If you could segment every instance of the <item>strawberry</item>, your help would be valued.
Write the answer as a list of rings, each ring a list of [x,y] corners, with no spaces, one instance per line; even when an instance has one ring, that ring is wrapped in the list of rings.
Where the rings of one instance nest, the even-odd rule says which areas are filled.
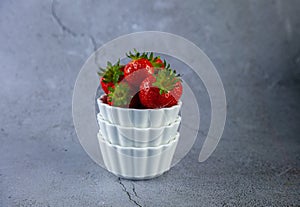
[[[170,107],[177,104],[182,94],[182,87],[181,80],[177,74],[176,76],[176,71],[171,70],[173,69],[167,68],[169,69],[159,70],[153,75],[148,77],[141,83],[140,88],[139,97],[141,102],[145,107],[150,108],[157,108]]]
[[[145,108],[141,103],[139,97],[139,92],[135,94],[132,98],[129,105],[129,108],[141,109],[145,109]]]
[[[132,59],[128,64],[127,63],[124,69],[124,74],[126,81],[130,84],[134,86],[139,86],[140,84],[145,78],[154,73],[153,65],[151,63],[148,59],[148,53],[142,53],[142,54],[134,50],[135,54],[132,54],[130,51],[128,55],[126,56]]]
[[[100,72],[98,72],[98,74],[101,78],[100,77],[100,81],[103,91],[107,94],[108,94],[110,88],[114,88],[114,85],[122,80],[124,76],[124,66],[122,65],[120,65],[120,60],[118,60],[118,62],[116,64],[112,65],[108,60],[106,69],[100,68]]]
[[[101,95],[100,99],[102,102],[107,104],[108,102],[107,98],[107,94],[106,94],[102,96]]]
[[[153,52],[151,52],[148,57],[148,59],[151,63],[154,68],[163,68],[161,69],[165,68],[166,64],[165,60],[164,62],[161,60],[160,56],[154,57],[154,56]]]
[[[107,94],[109,93],[109,88],[113,88],[114,87],[114,83],[112,82],[107,82],[105,78],[101,77],[100,80],[101,86],[104,92]]]
[[[143,107],[140,102],[138,93],[136,93],[135,89],[128,83],[126,81],[122,81],[122,82],[116,84],[114,89],[111,89],[108,94],[108,104],[114,106],[128,108],[143,108]]]
[[[155,60],[154,60],[157,65],[160,65],[160,68],[164,68],[164,64],[162,60],[161,61],[160,57],[156,57],[158,58]]]
[[[129,84],[123,81],[115,85],[115,87],[109,91],[108,96],[108,102],[112,102],[111,103],[110,105],[114,106],[123,107],[128,107],[130,99],[131,99],[130,93],[130,89]]]
[[[102,101],[110,105],[120,107],[143,109],[148,108],[155,108],[170,107],[177,104],[182,94],[182,88],[181,81],[176,72],[171,69],[169,65],[158,56],[154,56],[154,54],[145,52],[143,53],[139,53],[134,48],[134,54],[130,52],[126,55],[132,60],[124,66],[120,64],[120,60],[114,65],[107,61],[107,67],[104,69],[100,68],[101,72],[97,73],[101,76],[100,81],[103,90],[106,94]]]
[[[114,106],[120,107],[127,108],[144,109],[145,108],[141,103],[139,97],[139,92],[136,93],[136,91],[130,84],[125,81],[123,81],[115,85],[115,88],[110,91],[109,92],[107,99],[107,104]]]

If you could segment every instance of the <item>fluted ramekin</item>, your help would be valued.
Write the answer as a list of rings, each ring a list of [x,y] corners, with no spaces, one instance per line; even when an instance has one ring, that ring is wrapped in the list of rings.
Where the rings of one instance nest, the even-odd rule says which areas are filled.
[[[156,177],[162,174],[170,169],[171,164],[178,141],[179,137],[179,133],[177,133],[175,137],[167,144],[156,147],[147,147],[143,148],[125,147],[111,144],[100,136],[99,139],[99,143],[104,163],[108,171],[109,171],[116,175],[124,178],[137,180],[142,179],[148,179]]]
[[[152,128],[146,128],[126,127],[119,125],[110,123],[102,118],[100,114],[97,115],[98,123],[100,128],[99,135],[112,144],[121,146],[126,147],[153,147],[161,145],[168,143],[171,139],[175,137],[181,120],[180,116],[177,117],[176,121],[168,125],[162,127]]]
[[[100,98],[98,98],[97,101],[100,113],[103,118],[111,123],[121,125],[121,126],[132,127],[146,128],[151,127],[159,127],[167,125],[175,121],[179,113],[182,103],[180,100],[177,105],[168,108],[152,109],[142,109],[124,108],[112,106],[102,102]]]

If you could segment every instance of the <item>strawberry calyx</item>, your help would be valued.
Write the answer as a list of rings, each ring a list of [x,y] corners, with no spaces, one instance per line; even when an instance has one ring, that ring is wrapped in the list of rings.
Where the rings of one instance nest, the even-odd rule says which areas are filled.
[[[161,56],[155,56],[154,58],[154,53],[152,52],[147,54],[147,58],[150,62],[154,68],[161,68],[166,66],[166,61],[162,62],[161,58],[159,57]],[[170,65],[169,66],[170,68]]]
[[[133,49],[134,53],[131,52],[131,51],[128,53],[126,53],[126,56],[131,59],[134,60],[138,60],[143,58],[148,59],[148,53],[146,52],[141,53],[139,52],[135,49]]]
[[[152,85],[160,89],[159,90],[160,95],[161,95],[168,92],[173,90],[176,86],[176,83],[180,81],[181,81],[180,76],[179,74],[176,74],[176,71],[170,68],[163,70],[157,70],[157,73],[153,74],[156,80]]]
[[[107,63],[107,67],[105,68],[101,68],[100,66],[100,71],[98,73],[99,76],[102,77],[102,81],[105,83],[112,83],[116,84],[124,74],[124,71],[123,73],[122,68],[125,66],[120,64],[120,58],[117,63],[113,65],[112,64],[112,63],[108,61]]]
[[[149,53],[150,52],[145,52],[141,53],[139,52],[135,49],[132,50],[134,51],[133,54],[130,50],[130,52],[126,54],[127,57],[133,60],[138,60],[143,58],[149,60],[153,67],[156,68],[162,68],[162,67],[166,68],[170,68],[170,64],[167,64],[165,60],[163,62],[160,57],[161,56],[154,56],[154,54],[153,52]]]
[[[108,99],[111,103],[112,106],[125,107],[127,107],[129,104],[132,98],[132,97],[130,94],[131,91],[130,88],[129,84],[125,82],[120,82],[122,83],[116,84],[114,88],[110,87],[109,90]]]

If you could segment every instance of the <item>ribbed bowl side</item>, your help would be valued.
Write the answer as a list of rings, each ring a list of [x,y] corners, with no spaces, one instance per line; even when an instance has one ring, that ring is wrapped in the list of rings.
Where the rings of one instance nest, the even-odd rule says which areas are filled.
[[[109,144],[104,140],[99,140],[101,151],[105,165],[109,171],[118,176],[130,179],[146,179],[158,176],[165,172],[169,170],[179,138],[179,134],[178,133],[173,142],[165,147],[159,147],[159,153],[153,153],[153,148],[149,149],[145,148],[144,153],[138,152],[133,152],[130,150],[125,154],[123,149],[119,147],[115,147]],[[145,155],[147,156],[138,157],[136,153],[139,153],[139,155]],[[140,151],[138,150],[132,150],[135,151]]]
[[[181,109],[182,102],[179,102],[179,104],[169,108],[153,109],[139,109],[123,108],[111,106],[105,104],[98,98],[97,101],[100,113],[103,118],[111,123],[121,125],[121,126],[145,128],[150,127],[159,127],[167,125],[175,121],[179,113],[180,107]]]
[[[98,117],[98,122],[100,129],[98,136],[106,140],[112,144],[127,147],[153,147],[161,145],[166,144],[173,138],[175,137],[180,123],[180,117],[177,117],[176,122],[173,123],[167,126],[162,127],[158,128],[139,128],[131,127],[133,128],[123,127],[118,125],[112,124]]]

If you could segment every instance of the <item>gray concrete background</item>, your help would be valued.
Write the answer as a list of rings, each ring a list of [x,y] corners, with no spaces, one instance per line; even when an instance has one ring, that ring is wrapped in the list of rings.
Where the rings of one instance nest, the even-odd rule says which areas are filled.
[[[1,70],[0,109],[1,113],[0,130],[0,206],[175,206],[300,206],[300,200],[300,147],[299,137],[300,129],[300,1],[295,0],[281,1],[177,1],[97,1],[93,0],[81,1],[2,1],[0,3],[0,66]],[[72,92],[76,77],[82,65],[95,48],[123,34],[145,30],[156,30],[169,32],[180,35],[192,41],[205,51],[217,67],[225,88],[228,104],[228,113],[226,126],[223,137],[213,155],[204,163],[198,163],[197,160],[209,121],[209,102],[205,101],[205,92],[199,80],[190,79],[195,91],[199,91],[199,97],[203,123],[197,141],[188,155],[177,165],[161,177],[152,180],[135,182],[121,180],[95,164],[82,149],[75,134],[71,111]],[[187,80],[190,73],[186,72]]]

